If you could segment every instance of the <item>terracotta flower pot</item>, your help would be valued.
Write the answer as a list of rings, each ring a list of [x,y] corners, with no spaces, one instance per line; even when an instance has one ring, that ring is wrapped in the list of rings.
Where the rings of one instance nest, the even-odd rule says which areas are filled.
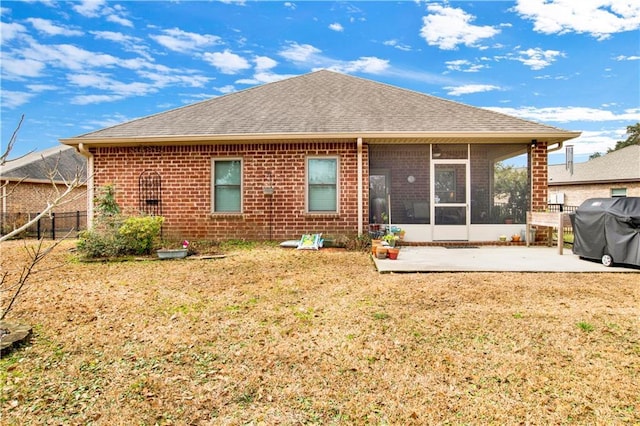
[[[396,248],[389,248],[388,251],[388,255],[389,259],[394,260],[396,260],[398,256],[400,249]]]
[[[380,245],[380,246],[377,247],[376,252],[376,257],[379,259],[385,259],[387,256],[388,248]]]
[[[382,241],[378,239],[373,239],[371,242],[372,255],[375,256],[376,254],[376,249],[379,245],[380,246]]]

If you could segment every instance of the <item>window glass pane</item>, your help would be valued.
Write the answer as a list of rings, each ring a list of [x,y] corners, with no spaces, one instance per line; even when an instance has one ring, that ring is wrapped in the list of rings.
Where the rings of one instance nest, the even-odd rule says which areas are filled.
[[[337,180],[337,160],[333,159],[309,159],[309,184],[336,184]]]
[[[309,211],[337,211],[336,198],[336,186],[321,185],[309,186]]]
[[[214,212],[241,212],[241,160],[223,160],[214,162]]]
[[[215,212],[240,212],[241,206],[240,187],[216,187],[215,196]]]
[[[308,159],[308,211],[329,211],[333,212],[337,211],[337,159]]]
[[[215,185],[240,185],[241,180],[240,167],[240,161],[237,160],[233,161],[215,161]]]
[[[627,192],[626,188],[612,188],[611,191],[611,197],[626,197],[627,193]]]

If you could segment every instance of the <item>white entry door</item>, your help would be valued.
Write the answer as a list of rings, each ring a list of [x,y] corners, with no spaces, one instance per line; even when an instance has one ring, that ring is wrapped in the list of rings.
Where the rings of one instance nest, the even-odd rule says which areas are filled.
[[[431,183],[432,211],[433,241],[467,241],[469,233],[469,160],[433,160]]]

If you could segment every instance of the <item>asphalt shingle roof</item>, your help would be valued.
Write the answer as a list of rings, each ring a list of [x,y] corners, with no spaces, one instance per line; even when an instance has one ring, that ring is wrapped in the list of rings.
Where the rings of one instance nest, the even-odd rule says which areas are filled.
[[[307,74],[259,86],[135,120],[68,139],[62,141],[70,144],[100,140],[144,138],[197,137],[217,135],[247,135],[254,136],[298,134],[312,135],[335,134],[436,133],[440,132],[477,133],[502,133],[550,134],[563,141],[578,135],[562,129],[537,123],[373,81],[325,70]]]
[[[31,153],[17,159],[8,161],[4,165],[0,167],[0,179],[5,180],[17,181],[21,180],[28,181],[50,181],[49,172],[57,167],[59,175],[55,176],[54,180],[60,183],[63,179],[72,180],[79,171],[86,179],[86,158],[76,152],[74,148],[61,145],[45,150]]]
[[[575,163],[573,169],[573,174],[571,174],[564,164],[560,165],[550,165],[548,168],[548,181],[550,185],[567,184],[590,183],[616,181],[640,181],[640,145],[631,145],[629,146],[609,153],[603,156],[581,163]]]

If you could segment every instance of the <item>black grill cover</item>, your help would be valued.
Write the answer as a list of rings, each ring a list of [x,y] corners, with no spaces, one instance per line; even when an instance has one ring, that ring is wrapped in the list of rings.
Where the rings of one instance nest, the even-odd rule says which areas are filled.
[[[574,233],[573,254],[587,258],[599,259],[605,254],[609,254],[615,263],[622,263],[640,266],[640,197],[627,197],[625,198],[595,198],[586,200],[570,217],[572,222]]]

